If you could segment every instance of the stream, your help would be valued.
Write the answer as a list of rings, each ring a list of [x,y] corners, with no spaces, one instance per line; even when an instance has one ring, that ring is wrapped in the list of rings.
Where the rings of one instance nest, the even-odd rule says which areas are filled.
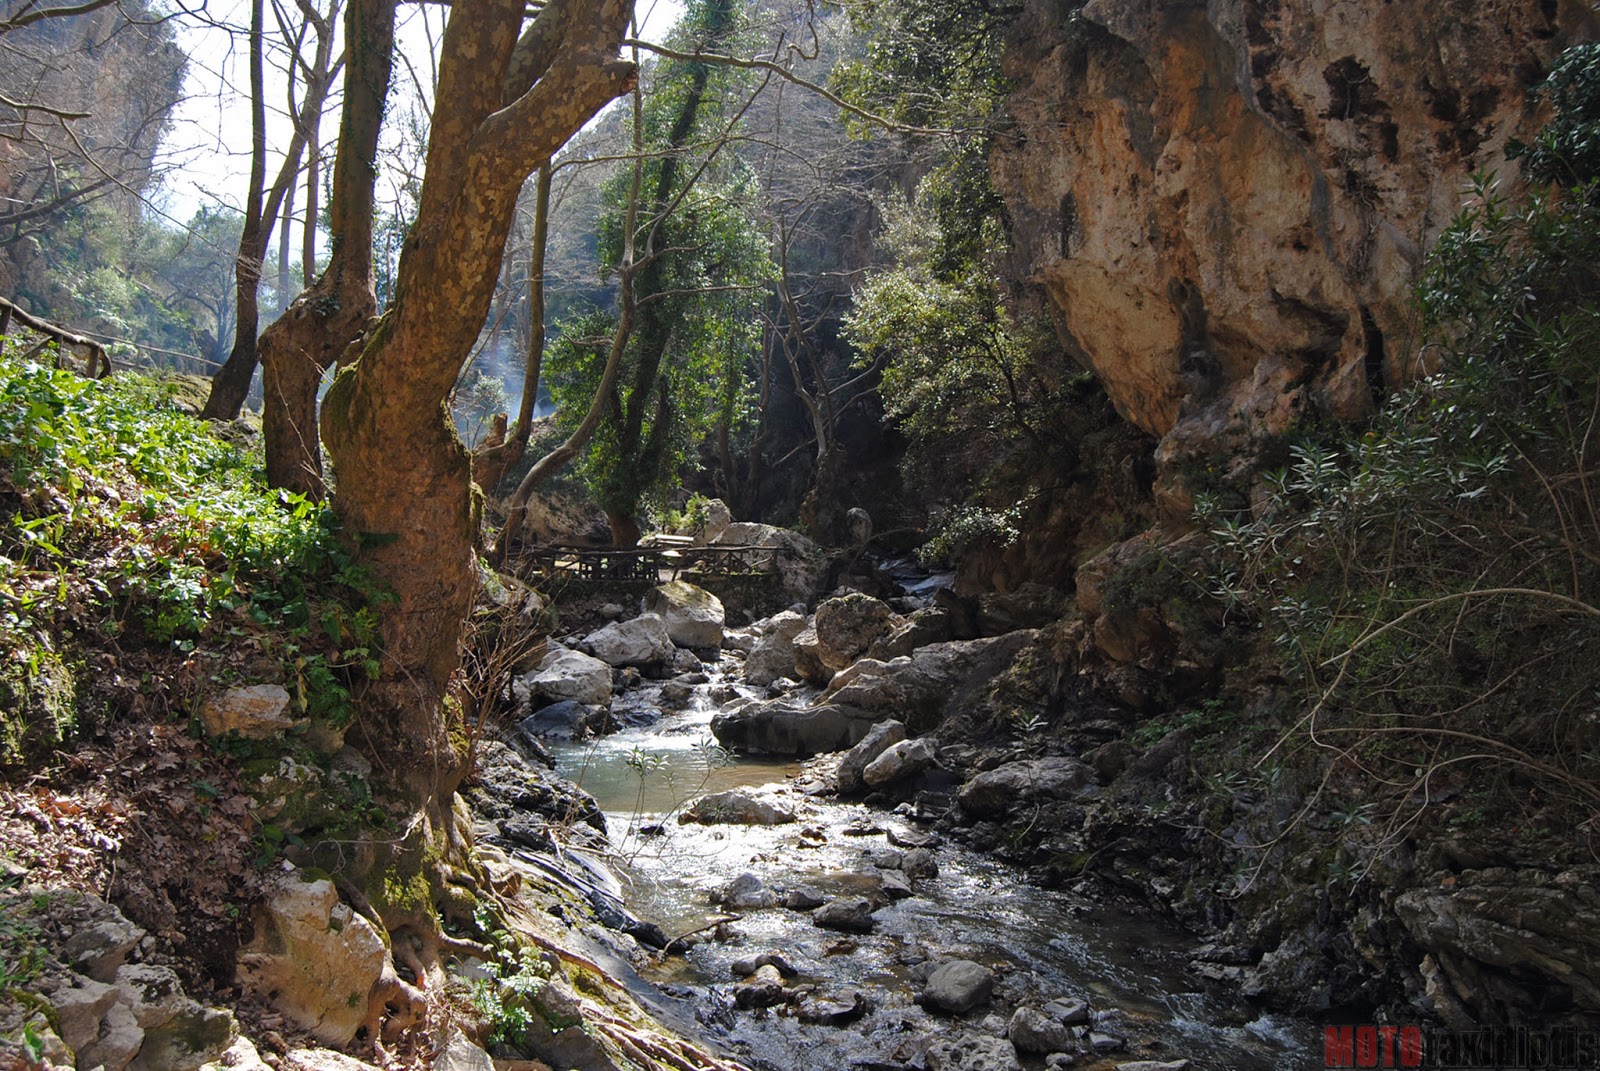
[[[758,694],[738,680],[738,662],[726,652],[679,712],[589,742],[552,745],[559,772],[592,794],[605,812],[630,910],[674,936],[692,933],[720,917],[742,916],[642,973],[697,1017],[708,1034],[749,1065],[764,1071],[902,1067],[929,1036],[1002,1035],[1012,1006],[1057,1000],[1089,1002],[1095,1033],[1126,1040],[1126,1048],[1100,1057],[1079,1056],[1075,1067],[1110,1068],[1131,1060],[1190,1060],[1195,1069],[1250,1071],[1312,1067],[1315,1037],[1310,1024],[1227,1008],[1184,979],[1186,939],[1159,921],[1117,914],[1062,893],[1032,887],[1010,866],[936,838],[930,844],[939,874],[912,882],[915,894],[876,910],[873,933],[848,934],[815,926],[806,913],[781,906],[725,911],[715,903],[715,892],[748,871],[777,894],[804,886],[826,897],[871,895],[879,880],[873,864],[895,865],[890,836],[906,845],[927,836],[907,817],[814,794],[799,763],[728,756],[715,746],[709,727],[719,696]],[[791,1008],[737,1008],[736,960],[776,951],[798,972],[785,986],[816,989],[810,1000],[848,1007],[862,993],[871,1011],[843,1027],[803,1023]],[[975,960],[996,970],[994,1002],[959,1019],[931,1014],[915,1004],[929,962],[953,957]],[[772,785],[772,798],[795,811],[798,821],[773,826],[679,823],[684,804],[708,792]],[[646,682],[617,699],[618,714],[660,706],[660,683]],[[1044,1067],[1043,1058],[1022,1056],[1023,1067]]]

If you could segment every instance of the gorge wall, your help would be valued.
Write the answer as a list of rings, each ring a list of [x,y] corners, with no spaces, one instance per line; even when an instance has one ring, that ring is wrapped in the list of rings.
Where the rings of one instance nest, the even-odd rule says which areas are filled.
[[[1158,438],[1156,499],[1170,515],[1186,515],[1199,488],[1245,489],[1284,431],[1307,417],[1359,418],[1390,389],[1419,373],[1412,294],[1427,246],[1455,214],[1474,171],[1504,169],[1507,140],[1532,135],[1543,119],[1529,93],[1564,46],[1596,35],[1600,18],[1584,0],[1363,0],[1310,4],[1273,0],[1092,0],[1083,4],[1029,0],[1007,46],[1006,71],[1018,81],[1009,106],[1015,123],[991,155],[991,172],[1014,220],[1011,278],[1023,281],[1023,302],[1049,315],[1063,344],[1100,378],[1122,415]]]

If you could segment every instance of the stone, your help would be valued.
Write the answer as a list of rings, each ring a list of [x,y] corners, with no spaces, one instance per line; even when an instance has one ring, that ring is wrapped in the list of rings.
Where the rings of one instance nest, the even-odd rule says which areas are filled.
[[[740,874],[718,891],[715,897],[716,902],[731,909],[744,910],[758,910],[773,907],[778,903],[778,895],[766,886],[757,874],[748,871]]]
[[[735,629],[725,629],[723,637],[723,649],[738,651],[748,656],[760,639],[760,635],[752,626]]]
[[[791,823],[797,820],[794,811],[786,805],[744,789],[732,789],[700,797],[688,806],[679,817],[680,823],[761,825],[768,826]]]
[[[907,877],[915,880],[936,878],[940,870],[932,851],[924,846],[907,851],[902,859],[901,870]]]
[[[890,827],[887,832],[887,840],[891,845],[903,849],[931,848],[938,840],[934,835],[920,831],[896,827]]]
[[[1101,1055],[1122,1050],[1126,1045],[1126,1041],[1121,1037],[1101,1032],[1091,1031],[1087,1037],[1090,1048],[1095,1053]]]
[[[229,1047],[219,1056],[201,1066],[200,1071],[273,1071],[272,1067],[265,1062],[250,1039],[241,1035],[235,1038]]]
[[[796,1015],[801,1022],[809,1025],[844,1026],[860,1020],[871,1010],[871,1003],[864,993],[856,992],[850,1001],[845,1001],[813,996],[802,999]]]
[[[372,1071],[373,1066],[355,1058],[329,1049],[295,1049],[286,1053],[281,1062],[281,1071]]]
[[[975,1033],[964,1033],[954,1037],[937,1037],[928,1044],[924,1056],[925,1071],[1021,1071],[1014,1047],[1004,1038]]]
[[[812,707],[799,707],[784,700],[752,702],[716,715],[711,722],[712,732],[722,746],[739,753],[805,757],[851,747],[866,736],[877,719],[872,714],[837,704],[828,704]]]
[[[541,661],[537,671],[520,678],[534,700],[551,703],[568,700],[589,706],[608,705],[612,694],[612,670],[604,661],[554,644]]]
[[[672,709],[682,709],[687,706],[693,695],[693,686],[677,680],[666,681],[661,687],[660,695],[663,706]]]
[[[306,881],[298,871],[281,872],[255,919],[255,937],[237,956],[237,981],[245,990],[270,1004],[290,1021],[328,1045],[348,1045],[366,1018],[368,996],[387,962],[387,947],[368,921],[341,902],[331,880]]]
[[[975,962],[963,959],[952,959],[939,964],[930,973],[918,1001],[931,1009],[952,1014],[963,1014],[990,1001],[993,989],[995,975],[991,969]]]
[[[432,1061],[431,1071],[496,1071],[495,1064],[487,1052],[476,1044],[459,1029],[452,1029],[443,1048]]]
[[[730,965],[730,970],[733,975],[741,978],[751,976],[764,967],[772,967],[783,977],[793,977],[799,973],[780,953],[766,952],[758,955],[735,961]]]
[[[745,659],[744,672],[746,682],[753,685],[765,687],[781,679],[793,676],[796,672],[795,638],[806,626],[804,615],[790,611],[784,611],[758,624],[759,634]]]
[[[1056,1000],[1046,1003],[1044,1010],[1062,1024],[1069,1026],[1083,1025],[1089,1023],[1091,1018],[1089,1004],[1082,1000]]]
[[[826,600],[819,605],[811,624],[796,637],[797,667],[808,679],[823,685],[836,673],[844,669],[866,652],[873,642],[887,635],[902,623],[902,619],[884,602],[861,593],[853,593]]]
[[[704,662],[692,651],[678,647],[669,667],[673,673],[678,675],[703,672]]]
[[[687,648],[712,649],[721,647],[725,622],[725,611],[719,599],[713,594],[685,581],[671,581],[651,589],[644,598],[645,610],[661,615],[674,645]]]
[[[787,598],[806,604],[816,596],[828,574],[829,560],[827,553],[816,543],[798,532],[769,525],[747,522],[732,522],[714,542],[719,545],[726,545],[767,548],[773,551],[772,560]]]
[[[874,641],[863,657],[886,663],[898,657],[908,657],[919,648],[935,643],[946,642],[953,639],[950,614],[945,609],[925,608],[914,612],[888,634]]]
[[[111,982],[134,948],[147,936],[145,930],[126,919],[118,909],[93,894],[84,894],[83,909],[70,924],[72,928],[63,944],[63,954],[67,963],[75,969],[100,982]]]
[[[913,740],[905,740],[892,745],[862,770],[862,778],[870,788],[883,788],[921,773],[937,763],[936,742],[924,737]]]
[[[1048,1055],[1045,1059],[1045,1064],[1047,1071],[1063,1071],[1063,1069],[1072,1067],[1076,1062],[1075,1054],[1063,1052],[1056,1052]]]
[[[1068,1051],[1075,1046],[1075,1036],[1070,1028],[1044,1010],[1030,1006],[1021,1006],[1013,1013],[1007,1028],[1007,1035],[1019,1053],[1047,1054],[1051,1052]]]
[[[137,1056],[144,1043],[145,1035],[128,1004],[116,1003],[109,1008],[100,1023],[96,1038],[83,1047],[76,1050],[77,1066],[88,1068],[102,1067],[107,1071],[125,1071]]]
[[[1071,602],[1064,594],[1055,588],[1033,581],[1026,581],[1009,592],[989,592],[978,597],[977,625],[981,636],[1000,636],[1017,630],[1045,628],[1064,617]]]
[[[883,896],[892,901],[909,898],[915,894],[903,874],[891,870],[880,872],[880,889]]]
[[[119,992],[116,987],[81,976],[74,976],[73,984],[59,988],[49,995],[49,999],[56,1012],[60,1037],[73,1051],[82,1051],[99,1038],[102,1021],[111,1008],[118,1003]]]
[[[592,633],[584,639],[583,646],[589,653],[612,667],[635,666],[653,666],[669,664],[677,652],[663,619],[655,613],[647,613],[630,620],[614,622]]]
[[[1006,108],[1016,131],[989,159],[991,178],[1013,221],[1012,277],[1029,280],[1037,315],[1049,316],[1124,417],[1158,439],[1156,497],[1167,513],[1186,515],[1194,493],[1183,482],[1206,458],[1241,460],[1246,471],[1223,473],[1238,488],[1305,414],[1354,420],[1370,409],[1374,398],[1421,371],[1404,364],[1422,251],[1459,209],[1460,193],[1474,170],[1502,167],[1508,138],[1531,140],[1540,114],[1526,108],[1526,76],[1508,55],[1542,71],[1561,47],[1593,34],[1592,9],[1583,5],[1460,8],[1444,0],[1280,7],[1281,17],[1248,20],[1225,4],[1183,9],[1118,0],[1093,0],[1076,20],[1061,19],[1057,5],[1031,0],[1009,36],[1002,70],[1015,80]],[[1416,41],[1437,39],[1446,26],[1450,45],[1427,59],[1428,76],[1416,79]]]
[[[828,697],[830,702],[876,713],[879,718],[896,718],[912,728],[937,726],[952,711],[976,717],[995,713],[992,683],[996,677],[1014,669],[1024,650],[1037,641],[1039,633],[1026,629],[999,637],[929,644],[914,651],[910,656],[883,663],[862,661],[862,671]]]
[[[876,925],[871,903],[864,898],[840,898],[831,900],[815,910],[812,915],[812,922],[818,927],[852,933],[863,934],[872,932]]]
[[[776,966],[762,965],[749,978],[734,987],[735,1004],[742,1009],[772,1007],[786,1002],[790,995]]]
[[[1002,817],[1020,804],[1039,799],[1069,800],[1082,789],[1094,783],[1094,770],[1078,760],[1063,756],[1013,762],[978,774],[965,783],[958,792],[957,799],[964,811],[975,817]]]
[[[217,736],[232,733],[248,739],[266,739],[298,726],[309,724],[309,720],[296,718],[289,713],[291,698],[287,690],[280,684],[258,684],[231,688],[201,700],[199,715],[208,735]]]
[[[726,532],[733,519],[731,511],[724,501],[719,498],[713,498],[706,501],[704,509],[704,520],[697,534],[696,542],[701,545],[713,544]]]
[[[838,792],[842,795],[855,795],[865,790],[864,769],[891,747],[906,740],[906,728],[902,722],[893,719],[877,723],[840,761],[836,774]]]
[[[238,1035],[238,1026],[231,1012],[221,1009],[206,1007],[186,998],[186,1006],[164,1022],[144,1027],[144,1041],[137,1056],[129,1066],[129,1071],[193,1071],[225,1054]]]
[[[581,740],[591,735],[594,727],[605,721],[605,708],[601,706],[587,705],[571,700],[563,700],[543,707],[519,721],[518,728],[521,735],[529,740]]]
[[[817,890],[809,886],[799,886],[788,891],[785,895],[783,901],[783,906],[791,910],[808,911],[818,907],[826,902],[826,898]]]

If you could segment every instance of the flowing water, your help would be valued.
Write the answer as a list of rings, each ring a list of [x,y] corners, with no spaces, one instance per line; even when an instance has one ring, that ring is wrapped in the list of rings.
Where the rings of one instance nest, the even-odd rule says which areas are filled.
[[[1312,1032],[1307,1024],[1239,1014],[1197,991],[1184,977],[1184,941],[1151,919],[1120,916],[1026,884],[1021,873],[989,857],[943,842],[934,848],[940,874],[915,883],[916,895],[877,910],[875,932],[857,937],[819,928],[803,913],[779,907],[740,911],[737,922],[645,974],[690,1007],[710,1033],[750,1065],[775,1071],[892,1067],[904,1061],[908,1041],[951,1029],[950,1020],[928,1014],[912,1002],[920,987],[917,965],[951,956],[972,959],[997,968],[997,1006],[1062,998],[1087,1000],[1096,1013],[1095,1030],[1129,1039],[1138,1056],[1125,1053],[1075,1067],[1110,1067],[1132,1059],[1190,1059],[1196,1068],[1242,1071],[1312,1067]],[[724,916],[712,893],[746,871],[777,891],[806,885],[825,896],[862,895],[874,881],[867,855],[888,850],[888,832],[916,834],[909,820],[871,808],[807,795],[793,784],[799,764],[730,758],[715,748],[708,725],[716,710],[709,694],[721,685],[718,666],[685,710],[589,743],[557,747],[558,770],[594,795],[606,812],[630,910],[677,937]],[[860,991],[874,1010],[848,1026],[807,1025],[785,1012],[734,1009],[732,962],[766,952],[780,952],[800,973],[789,985],[815,985],[817,997],[847,1003]],[[781,784],[778,797],[797,812],[798,822],[775,826],[680,824],[682,805],[705,792]],[[660,686],[646,684],[624,699],[635,709],[652,705]],[[968,1016],[967,1029],[980,1030],[981,1010]]]

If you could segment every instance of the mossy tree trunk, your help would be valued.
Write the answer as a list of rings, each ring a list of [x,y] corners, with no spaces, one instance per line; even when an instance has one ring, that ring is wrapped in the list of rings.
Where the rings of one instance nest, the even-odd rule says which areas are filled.
[[[550,0],[519,40],[524,0],[456,0],[444,37],[433,121],[417,218],[402,252],[393,306],[360,344],[359,356],[343,364],[324,402],[320,428],[338,478],[333,503],[346,532],[397,598],[383,617],[384,675],[364,696],[362,718],[354,733],[394,786],[431,812],[447,801],[462,772],[446,731],[447,696],[459,661],[458,647],[476,587],[477,508],[472,495],[469,457],[448,419],[447,398],[487,315],[521,184],[605,104],[632,86],[636,70],[617,55],[631,7],[627,0]]]

